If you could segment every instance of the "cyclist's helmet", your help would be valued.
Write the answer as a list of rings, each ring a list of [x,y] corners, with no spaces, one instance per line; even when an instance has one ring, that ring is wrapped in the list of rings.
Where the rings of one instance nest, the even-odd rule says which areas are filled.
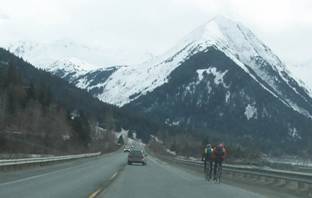
[[[211,144],[207,144],[207,148],[211,148]]]

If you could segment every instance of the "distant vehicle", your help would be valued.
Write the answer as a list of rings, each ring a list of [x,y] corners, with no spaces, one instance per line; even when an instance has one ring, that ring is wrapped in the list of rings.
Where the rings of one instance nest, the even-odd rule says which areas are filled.
[[[146,163],[143,152],[139,150],[131,150],[129,154],[128,155],[128,165],[131,165],[133,163],[141,163],[142,165],[146,165]]]
[[[130,152],[130,148],[126,147],[125,147],[123,151],[126,152]]]

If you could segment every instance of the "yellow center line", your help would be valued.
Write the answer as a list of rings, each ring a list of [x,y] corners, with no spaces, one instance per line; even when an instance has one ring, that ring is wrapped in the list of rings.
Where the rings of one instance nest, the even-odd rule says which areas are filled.
[[[90,195],[89,196],[88,198],[94,198],[101,192],[101,188],[99,189],[98,190],[94,192]]]
[[[110,180],[112,180],[117,176],[117,172],[116,172],[111,176]]]
[[[99,193],[103,191],[103,188],[100,188],[98,189],[94,192],[87,197],[89,198],[96,198],[97,197]],[[112,180],[117,176],[117,172],[115,172],[110,178],[110,180]]]

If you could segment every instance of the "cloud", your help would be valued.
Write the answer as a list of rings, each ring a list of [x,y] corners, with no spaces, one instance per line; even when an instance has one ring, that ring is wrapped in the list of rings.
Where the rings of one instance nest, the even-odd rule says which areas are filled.
[[[311,58],[312,28],[312,1],[308,0],[252,0],[149,0],[104,0],[29,0],[25,1],[15,0],[0,0],[1,7],[0,14],[0,29],[6,29],[5,33],[0,31],[0,36],[7,41],[17,39],[26,39],[42,41],[69,38],[80,42],[100,45],[109,48],[120,48],[138,51],[149,51],[155,54],[162,53],[172,46],[188,33],[198,26],[206,22],[217,14],[225,15],[243,23],[250,28],[283,59],[292,62]]]
[[[0,20],[8,20],[11,18],[9,16],[0,10]]]

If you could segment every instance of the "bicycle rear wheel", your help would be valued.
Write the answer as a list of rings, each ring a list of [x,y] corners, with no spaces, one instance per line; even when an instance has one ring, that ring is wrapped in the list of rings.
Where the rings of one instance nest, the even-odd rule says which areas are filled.
[[[217,171],[218,169],[217,176],[218,183],[221,183],[222,171],[222,167],[220,163],[218,166],[218,167]]]

